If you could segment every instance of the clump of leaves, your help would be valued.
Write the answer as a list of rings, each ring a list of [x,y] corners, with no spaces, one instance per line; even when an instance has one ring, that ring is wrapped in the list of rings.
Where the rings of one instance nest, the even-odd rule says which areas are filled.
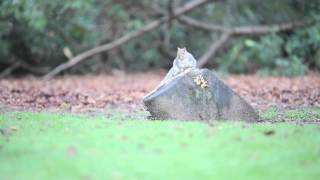
[[[304,74],[307,68],[308,67],[320,69],[320,23],[314,23],[316,24],[295,31],[291,34],[279,34],[274,33],[270,35],[266,35],[256,39],[250,39],[244,38],[237,40],[231,48],[225,55],[218,59],[218,65],[220,66],[219,70],[235,73],[256,72],[261,75],[272,75],[295,76]]]

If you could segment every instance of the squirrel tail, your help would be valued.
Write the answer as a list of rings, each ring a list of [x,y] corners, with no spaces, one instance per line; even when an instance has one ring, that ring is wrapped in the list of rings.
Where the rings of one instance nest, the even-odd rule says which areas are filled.
[[[176,71],[173,66],[168,72],[161,82],[160,83],[158,87],[162,86],[162,85],[172,78],[174,77],[176,72],[174,71]]]

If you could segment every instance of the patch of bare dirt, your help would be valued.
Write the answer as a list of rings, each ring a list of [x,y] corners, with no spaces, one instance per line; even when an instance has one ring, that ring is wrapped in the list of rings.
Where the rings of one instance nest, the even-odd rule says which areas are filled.
[[[95,76],[91,75],[81,76],[73,76],[59,77],[52,80],[46,81],[34,78],[10,79],[4,79],[0,80],[0,105],[28,109],[40,109],[49,108],[64,109],[74,111],[93,108],[101,109],[110,106],[123,106],[131,108],[142,108],[142,97],[156,86],[164,76],[164,72],[148,72],[144,73],[109,75],[101,75]],[[223,77],[224,82],[230,86],[253,106],[262,109],[272,106],[283,107],[320,106],[320,75],[316,73],[312,73],[306,76],[289,78],[283,77],[267,77],[263,78],[255,75],[235,75]]]

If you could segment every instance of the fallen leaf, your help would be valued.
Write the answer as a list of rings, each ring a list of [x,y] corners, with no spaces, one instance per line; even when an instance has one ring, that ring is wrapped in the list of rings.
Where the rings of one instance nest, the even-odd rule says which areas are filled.
[[[269,136],[276,134],[275,133],[275,131],[273,130],[266,130],[268,131],[264,131],[264,135]]]
[[[19,129],[15,126],[11,126],[10,129],[12,131],[17,131]]]
[[[71,156],[76,154],[77,151],[75,147],[73,146],[68,146],[65,151],[67,155]]]
[[[90,108],[104,108],[109,105],[124,106],[130,108],[136,108],[137,106],[142,109],[142,105],[141,100],[145,94],[149,92],[156,87],[165,75],[165,72],[145,72],[141,73],[118,75],[101,75],[71,76],[60,77],[47,81],[33,78],[9,79],[0,79],[0,103],[6,106],[20,108],[26,110],[41,110],[45,108],[60,108],[69,110],[75,112],[85,111]],[[287,107],[320,106],[320,75],[317,73],[311,73],[304,76],[296,77],[260,77],[256,75],[230,75],[222,78],[222,80],[247,101],[256,108],[264,109],[272,106],[281,107]],[[205,88],[206,86],[205,79],[199,78],[195,82]]]

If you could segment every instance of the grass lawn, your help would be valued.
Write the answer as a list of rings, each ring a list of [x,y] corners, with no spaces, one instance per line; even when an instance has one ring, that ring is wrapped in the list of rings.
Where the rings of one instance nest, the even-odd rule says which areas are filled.
[[[0,179],[138,179],[227,179],[282,179],[320,179],[320,126],[313,124],[296,125],[292,123],[266,123],[250,124],[238,122],[217,122],[210,126],[204,123],[196,122],[134,120],[119,120],[118,116],[107,117],[101,116],[90,117],[85,115],[79,115],[38,112],[9,112],[0,114]],[[304,117],[311,114],[303,112],[289,111],[283,114],[289,118]],[[269,110],[261,113],[264,118],[271,118],[277,115],[277,111]],[[317,109],[313,111],[314,117],[319,117],[320,111]]]

